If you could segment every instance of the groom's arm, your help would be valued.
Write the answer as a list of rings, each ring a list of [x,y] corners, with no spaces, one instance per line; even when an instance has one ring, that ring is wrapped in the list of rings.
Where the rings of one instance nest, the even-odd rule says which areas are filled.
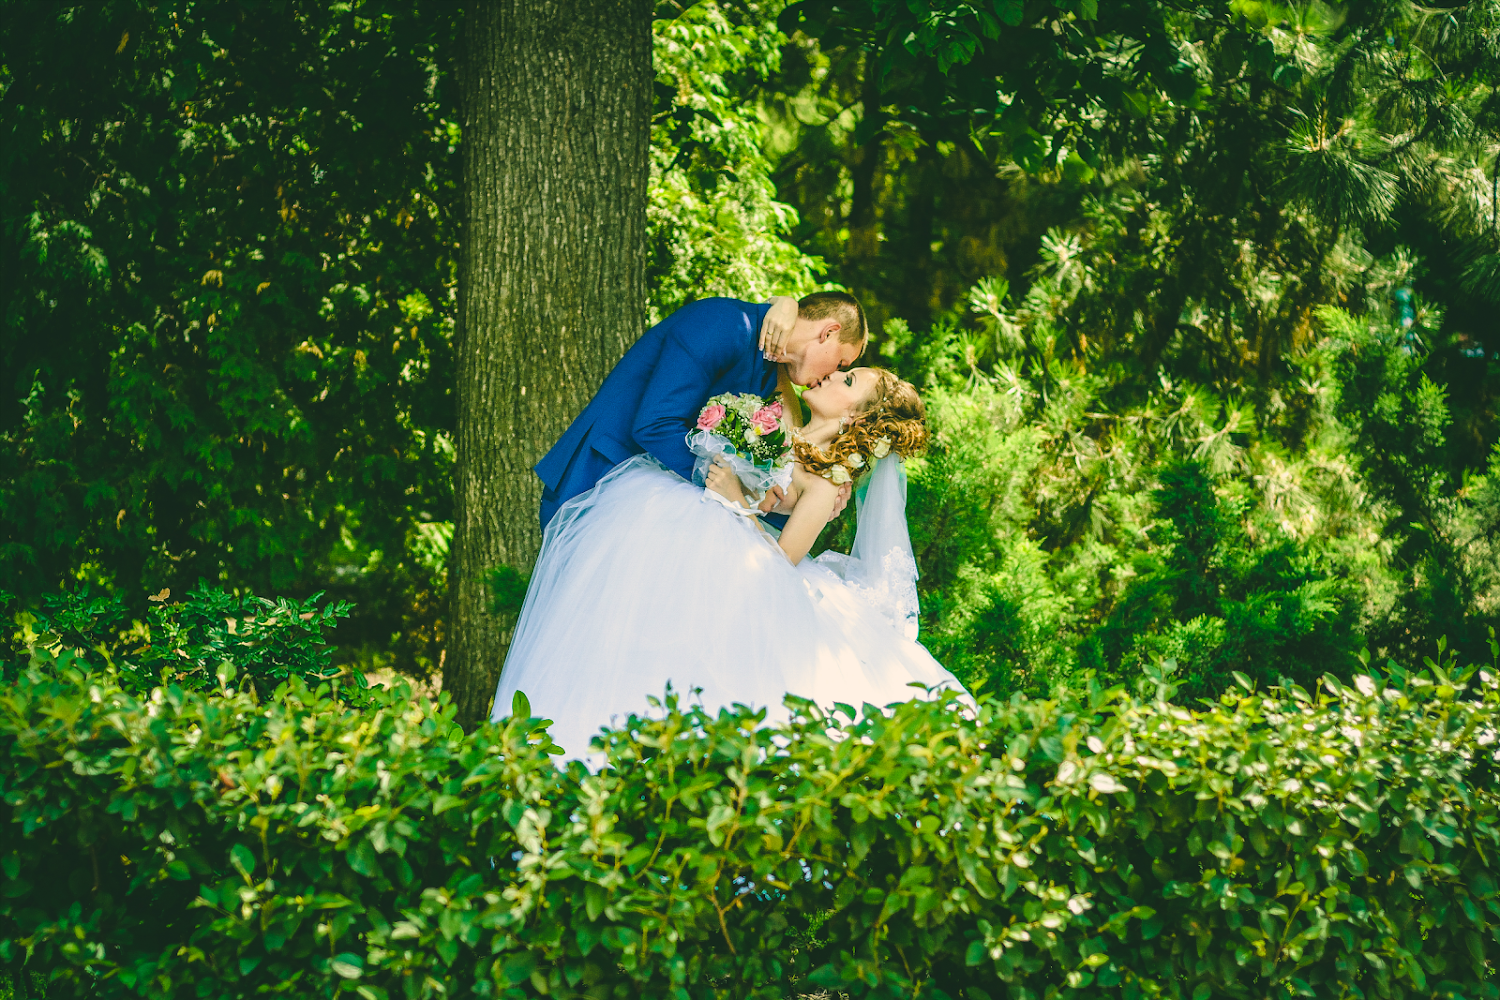
[[[631,435],[642,448],[685,479],[691,481],[694,457],[684,441],[716,381],[737,362],[736,345],[743,351],[750,351],[748,321],[742,309],[726,300],[705,300],[678,311],[663,322],[671,324],[665,335],[662,351],[641,398]]]

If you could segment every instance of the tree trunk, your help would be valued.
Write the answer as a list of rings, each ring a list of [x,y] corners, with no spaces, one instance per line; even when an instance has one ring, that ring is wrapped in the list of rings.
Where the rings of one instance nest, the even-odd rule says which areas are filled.
[[[931,138],[917,149],[907,209],[907,239],[902,270],[906,287],[904,296],[908,313],[903,316],[916,330],[930,328],[935,304],[932,243],[939,187],[945,182],[942,159],[936,151],[936,136]]]
[[[879,253],[876,188],[879,168],[883,155],[884,132],[881,119],[881,97],[875,55],[871,53],[865,57],[862,85],[862,121],[854,133],[864,141],[859,148],[851,171],[852,187],[851,209],[849,219],[850,242],[847,257],[868,263]]]
[[[587,402],[641,329],[645,303],[644,252],[652,73],[650,0],[485,0],[467,9],[462,79],[464,219],[459,277],[453,537],[450,566],[450,632],[443,682],[465,727],[486,719],[510,637],[508,616],[491,612],[490,575],[502,565],[529,573],[541,541],[537,517],[541,486],[531,469]]]

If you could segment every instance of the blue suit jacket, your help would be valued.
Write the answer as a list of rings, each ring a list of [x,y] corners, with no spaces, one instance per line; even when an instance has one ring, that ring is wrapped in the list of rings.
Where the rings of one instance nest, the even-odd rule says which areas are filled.
[[[540,512],[543,529],[564,502],[592,488],[615,464],[646,451],[684,478],[691,481],[694,458],[683,440],[709,397],[726,392],[750,392],[769,396],[776,388],[776,366],[762,357],[758,349],[759,327],[770,306],[723,298],[709,298],[684,306],[647,332],[626,352],[589,404],[535,468],[545,487]]]

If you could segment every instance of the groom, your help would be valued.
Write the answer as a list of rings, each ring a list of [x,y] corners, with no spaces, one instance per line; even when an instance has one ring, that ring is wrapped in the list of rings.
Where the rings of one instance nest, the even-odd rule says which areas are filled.
[[[725,298],[707,298],[682,307],[646,333],[626,352],[589,404],[534,469],[545,486],[539,515],[543,529],[564,502],[592,488],[616,464],[645,451],[690,482],[695,459],[684,441],[709,397],[727,392],[769,395],[776,391],[780,372],[796,385],[811,386],[855,362],[864,349],[867,333],[863,310],[853,296],[840,292],[817,292],[799,300],[797,318],[778,361],[767,360],[758,349],[760,327],[770,306]]]

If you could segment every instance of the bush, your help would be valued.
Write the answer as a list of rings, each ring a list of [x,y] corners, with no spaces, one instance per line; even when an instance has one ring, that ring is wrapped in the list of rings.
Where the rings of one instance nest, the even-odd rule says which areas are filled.
[[[1104,674],[1131,676],[1147,661],[1173,658],[1183,670],[1183,692],[1196,696],[1215,696],[1239,670],[1261,684],[1287,680],[1307,686],[1327,671],[1345,677],[1356,664],[1359,647],[1357,587],[1340,577],[1332,565],[1288,539],[1254,546],[1227,504],[1216,496],[1212,478],[1200,462],[1182,462],[1162,469],[1154,498],[1165,547],[1161,565],[1143,573],[1125,587],[1120,602],[1083,645],[1082,663]]]
[[[924,456],[909,463],[911,533],[919,564],[923,643],[972,691],[1041,693],[1087,676],[1131,678],[1144,662],[1175,656],[1186,691],[1213,698],[1233,685],[1234,670],[1264,682],[1313,684],[1326,671],[1352,677],[1359,649],[1411,663],[1444,635],[1467,662],[1483,658],[1486,631],[1500,625],[1500,459],[1490,420],[1472,409],[1484,366],[1455,367],[1417,344],[1440,336],[1385,310],[1390,289],[1369,295],[1369,314],[1317,308],[1306,343],[1246,384],[1236,363],[1212,376],[1199,357],[1156,356],[1143,366],[1099,353],[1098,324],[1080,320],[1087,282],[1061,287],[1049,264],[1026,276],[1030,291],[1011,299],[1005,279],[985,278],[923,331],[888,318],[873,351],[922,388],[932,438]],[[1086,268],[1074,235],[1057,232],[1042,239],[1043,259]],[[822,542],[847,548],[854,531],[850,514]]]
[[[7,678],[38,649],[49,663],[63,650],[70,651],[69,661],[86,670],[117,665],[117,680],[128,692],[143,693],[164,682],[194,690],[215,689],[217,669],[229,661],[263,697],[288,677],[301,677],[310,682],[331,679],[342,672],[330,666],[332,649],[323,634],[349,615],[352,605],[339,600],[319,608],[320,593],[304,600],[237,595],[201,586],[180,602],[169,603],[169,590],[153,597],[146,622],[133,621],[124,602],[117,595],[91,596],[87,590],[47,595],[38,609],[13,611],[11,617],[16,626],[5,668]],[[0,592],[0,606],[10,611],[11,596]],[[363,687],[363,675],[353,675],[354,686]]]
[[[635,718],[608,737],[606,771],[554,767],[539,719],[515,718],[463,734],[447,701],[415,700],[406,688],[372,691],[363,710],[338,700],[337,685],[288,680],[263,701],[225,665],[213,693],[168,685],[138,699],[111,672],[85,674],[72,653],[32,649],[32,663],[0,699],[0,822],[4,826],[1,960],[47,977],[47,997],[307,995],[421,996],[782,997],[823,987],[857,997],[1230,996],[1497,996],[1488,978],[1499,914],[1500,810],[1494,785],[1500,682],[1494,671],[1458,671],[1451,661],[1301,689],[1254,691],[1249,680],[1203,712],[1173,706],[1165,675],[1152,699],[1114,689],[987,704],[970,720],[946,700],[823,717],[805,703],[789,726],[757,729],[748,709],[710,716],[669,696],[657,719]]]

